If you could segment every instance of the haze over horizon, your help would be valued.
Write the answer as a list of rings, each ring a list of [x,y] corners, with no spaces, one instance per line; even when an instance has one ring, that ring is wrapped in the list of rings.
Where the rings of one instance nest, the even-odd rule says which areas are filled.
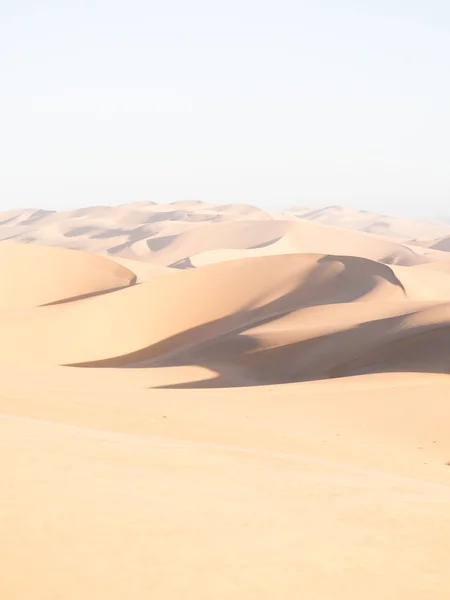
[[[249,203],[273,210],[297,204],[317,206],[340,205],[407,217],[429,218],[446,213],[450,194],[450,117],[450,7],[444,0],[433,0],[426,5],[400,0],[364,3],[347,0],[337,5],[329,0],[313,3],[284,0],[276,4],[232,1],[221,7],[199,0],[186,4],[176,0],[160,4],[132,0],[126,5],[102,0],[61,7],[55,0],[40,6],[27,0],[3,6],[0,23],[2,86],[0,124],[2,130],[0,194],[2,209],[29,206],[58,209],[99,204],[117,204],[148,199],[164,202],[195,198],[216,203]]]
[[[91,209],[96,206],[109,207],[113,209],[140,204],[158,204],[170,206],[186,202],[197,202],[209,205],[227,205],[231,207],[235,205],[244,205],[250,207],[256,207],[274,214],[281,213],[297,208],[309,208],[311,212],[338,209],[360,213],[365,212],[383,217],[408,220],[427,223],[439,223],[450,224],[450,211],[442,214],[426,215],[409,215],[407,210],[395,210],[377,213],[377,212],[365,209],[356,203],[352,205],[346,204],[335,204],[299,202],[277,207],[274,202],[265,206],[260,203],[256,202],[252,204],[244,201],[240,202],[229,202],[217,203],[206,200],[195,198],[182,198],[178,200],[162,202],[153,199],[135,200],[131,199],[124,202],[96,202],[91,205],[86,204],[82,202],[74,203],[65,207],[43,205],[39,206],[32,203],[26,205],[10,207],[6,206],[0,212],[19,211],[26,210],[58,212],[75,211],[81,209]]]

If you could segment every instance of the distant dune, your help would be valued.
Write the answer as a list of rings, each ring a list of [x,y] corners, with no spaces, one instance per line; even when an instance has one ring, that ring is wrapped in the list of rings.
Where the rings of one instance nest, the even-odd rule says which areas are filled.
[[[306,209],[302,207],[295,208],[284,211],[283,214],[320,223],[382,236],[406,242],[415,239],[424,239],[445,234],[450,235],[450,225],[446,223],[423,221],[376,214],[366,211],[351,209],[339,206],[332,206],[320,209]]]
[[[433,242],[430,247],[433,249],[442,251],[446,252],[450,252],[450,235],[447,235]]]
[[[337,207],[328,207],[320,210],[302,207],[271,213],[249,205],[217,205],[196,201],[187,201],[169,204],[142,202],[115,207],[101,206],[59,212],[31,209],[0,212],[0,239],[57,246],[148,262],[165,266],[178,262],[178,266],[189,265],[189,257],[214,250],[257,250],[263,246],[267,248],[266,252],[284,253],[291,245],[294,252],[309,252],[347,254],[401,264],[410,264],[432,260],[448,249],[445,240],[450,234],[450,225],[407,220]]]
[[[125,598],[200,598],[348,600],[394,598],[446,600],[450,594],[448,574],[450,439],[450,234],[446,225],[414,222],[333,207],[321,210],[300,207],[274,214],[248,205],[218,205],[189,201],[166,205],[146,202],[114,207],[88,207],[62,213],[31,209],[0,214],[0,470],[1,474],[0,525],[2,531],[0,597],[22,600],[56,598],[114,600]]]

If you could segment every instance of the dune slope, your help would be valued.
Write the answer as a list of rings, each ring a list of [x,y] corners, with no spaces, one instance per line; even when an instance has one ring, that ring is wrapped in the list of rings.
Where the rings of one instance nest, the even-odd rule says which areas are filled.
[[[26,319],[21,315],[0,319],[1,342],[0,355],[6,361],[43,362],[49,364],[73,364],[102,362],[111,366],[123,366],[216,338],[234,330],[272,319],[302,307],[324,304],[405,298],[403,286],[388,266],[359,258],[309,255],[282,255],[235,261],[196,269],[155,280],[112,293],[54,306],[41,307],[27,313]]]
[[[0,279],[2,283],[0,290],[0,309],[38,306],[103,292],[132,285],[137,277],[132,271],[104,257],[63,249],[42,246],[0,242]]]
[[[348,231],[308,222],[275,221],[243,221],[227,223],[214,223],[203,226],[200,231],[194,229],[163,240],[147,241],[153,252],[150,258],[151,262],[167,266],[182,266],[193,259],[193,264],[206,264],[210,262],[217,262],[214,251],[242,250],[241,254],[235,252],[231,258],[242,258],[247,256],[294,253],[313,253],[357,256],[390,264],[411,265],[425,262],[424,258],[405,246],[397,243],[354,231]],[[202,255],[201,262],[197,259],[195,255]],[[208,259],[204,256],[208,251]]]

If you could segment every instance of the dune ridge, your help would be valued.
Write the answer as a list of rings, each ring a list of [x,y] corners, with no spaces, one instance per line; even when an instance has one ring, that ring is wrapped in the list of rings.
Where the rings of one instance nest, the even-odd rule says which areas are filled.
[[[125,267],[104,257],[70,250],[41,246],[1,242],[0,247],[0,276],[2,283],[0,290],[0,309],[30,307],[53,303],[105,292],[135,284],[136,277],[134,273]]]
[[[0,315],[0,356],[4,363],[117,368],[130,367],[149,368],[149,386],[152,381],[152,368],[167,368],[170,386],[196,385],[190,376],[184,381],[183,369],[177,371],[181,380],[173,380],[174,367],[200,366],[210,374],[197,385],[219,386],[256,385],[348,376],[363,372],[382,372],[409,369],[403,355],[391,350],[408,343],[411,368],[439,373],[448,372],[446,356],[441,354],[449,320],[450,277],[435,271],[417,271],[409,267],[393,267],[364,258],[309,254],[281,254],[233,260],[178,272],[169,276],[152,277],[138,285],[105,294],[28,309],[26,316],[20,313]],[[425,337],[427,358],[420,359],[420,341]],[[380,355],[392,358],[383,362]]]

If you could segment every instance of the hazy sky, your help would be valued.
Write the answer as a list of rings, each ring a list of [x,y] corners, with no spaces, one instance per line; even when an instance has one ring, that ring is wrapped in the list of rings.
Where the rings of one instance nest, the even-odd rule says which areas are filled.
[[[170,201],[195,198],[213,202],[247,202],[274,209],[294,204],[314,205],[342,204],[383,212],[417,215],[450,214],[450,0],[229,0],[217,3],[211,0],[46,1],[0,0],[0,196],[2,209],[23,206],[62,208],[91,204],[114,204],[141,200]]]

